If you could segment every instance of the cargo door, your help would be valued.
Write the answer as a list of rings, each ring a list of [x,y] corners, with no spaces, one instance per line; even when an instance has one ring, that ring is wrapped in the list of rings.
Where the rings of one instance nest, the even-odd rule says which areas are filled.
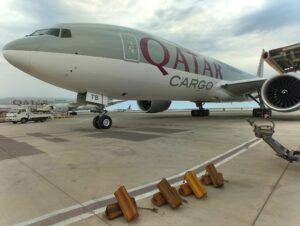
[[[125,33],[121,33],[121,36],[123,48],[124,60],[129,61],[139,62],[139,50],[137,40],[135,36],[131,34]]]

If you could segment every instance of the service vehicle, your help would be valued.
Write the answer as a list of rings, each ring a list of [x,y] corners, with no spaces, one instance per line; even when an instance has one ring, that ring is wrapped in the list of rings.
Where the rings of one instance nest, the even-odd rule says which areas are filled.
[[[52,119],[53,117],[54,116],[50,113],[43,112],[39,111],[36,111],[35,109],[28,107],[18,107],[20,108],[16,108],[7,113],[6,116],[5,120],[8,121],[9,121],[15,124],[19,122],[23,124],[29,122],[27,121],[40,122],[44,122],[48,119]]]

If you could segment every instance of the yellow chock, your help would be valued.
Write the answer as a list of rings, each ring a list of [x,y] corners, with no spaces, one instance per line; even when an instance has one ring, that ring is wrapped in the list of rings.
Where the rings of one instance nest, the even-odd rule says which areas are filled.
[[[224,183],[223,175],[218,173],[218,172],[215,167],[212,163],[211,163],[206,166],[206,170],[211,179],[212,183],[213,183],[214,187],[221,187],[225,184]]]
[[[199,198],[205,197],[207,193],[205,189],[200,181],[197,177],[195,173],[196,172],[191,171],[187,171],[184,177],[188,184],[191,189],[196,197]]]
[[[114,204],[109,204],[106,208],[105,213],[106,217],[110,220],[114,219],[118,217],[123,216],[123,213],[121,209],[119,204],[117,203],[112,203]],[[135,206],[136,206],[136,203],[134,198],[131,198],[131,199]]]
[[[184,196],[188,196],[192,194],[193,194],[193,192],[188,183],[183,183],[185,184],[180,185],[179,191],[178,189],[180,195]]]
[[[136,206],[129,195],[125,187],[123,186],[121,186],[114,194],[122,211],[123,214],[127,221],[131,221],[138,217],[139,215],[137,211],[137,207]]]
[[[175,209],[179,207],[182,203],[182,201],[176,189],[172,188],[169,183],[164,177],[157,186],[160,192],[163,197],[167,202],[172,209]]]

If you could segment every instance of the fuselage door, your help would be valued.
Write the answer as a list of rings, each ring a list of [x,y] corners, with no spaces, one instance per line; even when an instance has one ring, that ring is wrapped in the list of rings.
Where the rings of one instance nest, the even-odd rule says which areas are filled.
[[[139,62],[139,50],[137,40],[135,36],[131,34],[126,33],[122,33],[120,34],[121,36],[123,48],[124,60],[129,61]]]

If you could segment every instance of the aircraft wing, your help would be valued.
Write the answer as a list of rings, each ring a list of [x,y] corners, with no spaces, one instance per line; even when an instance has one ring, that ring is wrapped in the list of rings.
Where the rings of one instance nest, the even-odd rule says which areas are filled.
[[[281,74],[287,74],[285,73],[300,71],[300,43],[295,44],[279,48],[269,50],[262,53],[262,58],[274,69]],[[224,89],[233,95],[239,96],[241,95],[250,94],[258,90],[260,90],[263,84],[267,80],[264,78],[253,78],[255,79],[242,80],[230,82],[219,86]]]
[[[254,78],[256,79],[238,80],[240,81],[227,82],[226,84],[222,84],[220,87],[224,89],[230,93],[235,96],[239,96],[247,94],[250,94],[258,90],[260,90],[263,84],[267,79],[265,78]]]
[[[109,100],[108,105],[109,106],[110,106],[120,103],[127,101],[128,100]]]

